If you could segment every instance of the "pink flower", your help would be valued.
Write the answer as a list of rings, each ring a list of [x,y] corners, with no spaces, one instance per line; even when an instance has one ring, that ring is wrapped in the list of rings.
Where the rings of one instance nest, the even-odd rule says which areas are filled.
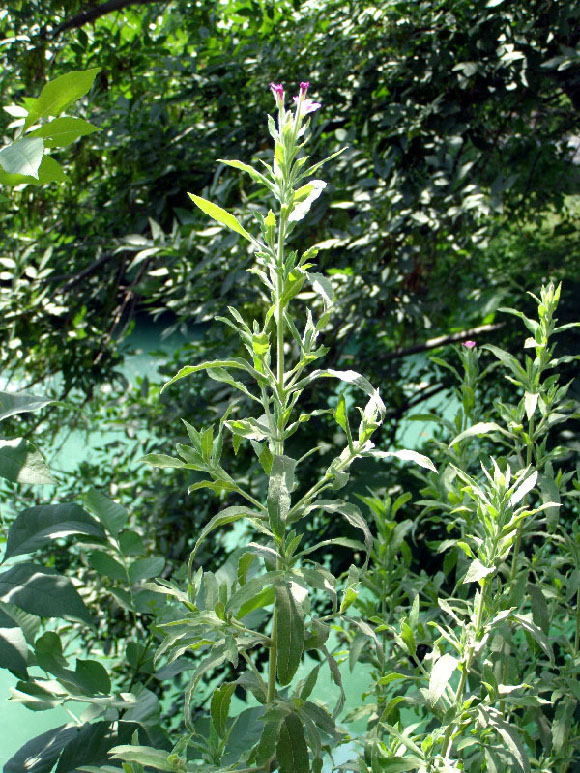
[[[298,104],[301,102],[301,114],[306,115],[317,110],[321,107],[321,103],[315,101],[310,99],[301,99],[301,97],[294,97],[294,101]]]
[[[462,343],[462,345],[468,349],[473,349],[477,345],[475,341],[469,340]]]
[[[284,89],[282,84],[277,84],[271,81],[270,88],[274,95],[276,99],[277,104],[283,103],[284,97]]]
[[[309,89],[310,83],[308,82],[301,82],[300,85],[300,96],[304,97],[306,94],[308,87]]]

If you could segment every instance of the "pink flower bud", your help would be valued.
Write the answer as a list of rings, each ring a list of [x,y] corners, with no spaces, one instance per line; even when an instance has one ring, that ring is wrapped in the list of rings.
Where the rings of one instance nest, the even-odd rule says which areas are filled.
[[[469,340],[462,343],[462,345],[468,349],[473,349],[475,346],[476,348],[476,342],[471,340]]]
[[[271,82],[270,84],[270,88],[273,93],[275,97],[277,102],[283,102],[284,98],[284,89],[282,84],[278,84]]]
[[[300,85],[300,96],[304,97],[306,94],[308,87],[309,89],[310,83],[308,82],[301,82]]]

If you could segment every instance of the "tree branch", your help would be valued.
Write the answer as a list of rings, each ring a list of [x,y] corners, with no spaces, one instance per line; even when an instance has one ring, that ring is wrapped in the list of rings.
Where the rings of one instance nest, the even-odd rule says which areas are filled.
[[[137,5],[146,5],[155,3],[161,0],[109,0],[102,4],[85,10],[77,14],[66,20],[52,30],[47,36],[46,32],[42,37],[48,37],[53,40],[67,30],[74,28],[78,28],[94,21],[104,15],[118,11],[128,6]]]
[[[456,333],[448,335],[435,337],[424,342],[408,348],[399,348],[383,355],[384,359],[393,359],[405,357],[414,354],[434,349],[447,344],[468,340],[481,333],[495,330],[504,327],[505,323],[497,323],[472,328]]]

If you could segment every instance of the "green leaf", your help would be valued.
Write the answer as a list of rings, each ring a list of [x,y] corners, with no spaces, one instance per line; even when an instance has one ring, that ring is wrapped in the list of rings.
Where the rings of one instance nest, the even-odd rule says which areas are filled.
[[[346,407],[346,402],[344,394],[340,394],[337,404],[336,408],[333,413],[333,417],[337,423],[343,430],[347,435],[349,430],[348,417]]]
[[[0,575],[0,600],[15,604],[26,612],[43,617],[65,617],[75,619],[93,625],[93,621],[87,608],[68,578],[58,574],[55,570],[30,563],[21,563],[4,573]]]
[[[291,493],[294,488],[295,480],[294,473],[297,461],[287,456],[274,455],[269,481],[267,504],[271,529],[277,537],[281,538],[284,534],[286,518],[290,509]]]
[[[279,733],[280,720],[271,722],[265,722],[263,731],[254,753],[254,760],[257,765],[264,766],[271,759],[275,756],[276,743]]]
[[[510,615],[510,619],[515,620],[526,631],[532,636],[547,656],[552,663],[554,658],[552,647],[549,639],[533,621],[532,615],[512,613]]]
[[[304,614],[301,603],[296,600],[293,591],[294,583],[285,582],[275,587],[276,602],[277,628],[276,672],[279,683],[284,686],[291,682],[301,662],[304,646]]]
[[[250,599],[241,605],[236,616],[240,619],[258,609],[262,609],[275,603],[275,591],[273,586],[267,586]]]
[[[40,96],[36,99],[26,98],[24,103],[28,113],[25,124],[25,128],[32,126],[41,117],[57,116],[67,108],[70,104],[86,94],[92,86],[96,76],[100,69],[96,68],[86,71],[71,71],[46,84],[43,88]]]
[[[140,458],[139,461],[147,463],[154,467],[163,468],[186,468],[186,463],[180,459],[163,454],[151,453]]]
[[[518,765],[520,773],[531,773],[531,768],[527,752],[521,739],[517,731],[513,725],[506,722],[502,719],[499,712],[488,710],[486,714],[489,723],[498,733],[504,742],[506,747]]]
[[[50,773],[67,743],[73,739],[77,732],[77,727],[62,726],[46,731],[29,741],[9,760],[4,764],[3,773],[44,773]]]
[[[329,651],[325,645],[319,648],[324,655],[328,664],[333,682],[339,689],[339,695],[333,711],[333,718],[336,718],[341,712],[344,706],[346,700],[346,696],[344,690],[340,670],[333,655]]]
[[[181,379],[193,373],[219,368],[224,368],[241,369],[252,375],[257,382],[262,384],[266,384],[267,380],[265,376],[253,368],[248,361],[243,358],[231,358],[226,360],[216,360],[208,361],[192,366],[185,366],[169,381],[162,386],[161,392],[169,386]]]
[[[203,212],[211,217],[231,230],[241,235],[252,243],[254,241],[251,236],[243,227],[236,217],[215,204],[201,197],[188,193],[190,198]]]
[[[65,173],[62,167],[55,159],[48,155],[44,155],[39,169],[37,178],[30,175],[20,175],[8,173],[0,169],[0,184],[11,186],[22,185],[33,185],[35,186],[44,185],[55,182],[68,182],[69,179]]]
[[[131,583],[136,583],[142,580],[152,578],[159,576],[165,565],[165,558],[158,556],[151,556],[153,557],[140,558],[133,562],[129,568],[129,578]]]
[[[24,439],[0,441],[0,476],[12,482],[41,485],[50,484],[56,482],[50,473],[39,450],[31,443]]]
[[[220,688],[216,689],[213,695],[211,703],[211,716],[217,734],[222,738],[226,737],[227,722],[231,700],[236,688],[236,682],[222,684]]]
[[[319,378],[336,378],[344,383],[354,385],[358,387],[370,397],[376,401],[377,408],[380,414],[384,415],[386,408],[378,392],[364,376],[352,370],[341,371],[332,369],[317,369],[298,382],[293,388],[296,391],[304,388]]]
[[[10,616],[0,609],[0,668],[8,669],[21,679],[27,679],[27,671],[28,649],[24,635],[18,623]]]
[[[263,574],[257,577],[254,577],[232,594],[226,605],[226,612],[231,612],[235,614],[248,602],[256,597],[259,592],[265,587],[273,585],[285,576],[284,572],[277,570]]]
[[[78,505],[74,503],[41,505],[27,509],[18,514],[9,530],[8,534],[6,550],[3,561],[14,556],[30,553],[48,544],[53,540],[75,534],[82,534],[104,540],[106,535],[100,524]]]
[[[426,456],[415,451],[407,449],[403,449],[391,452],[387,452],[378,450],[373,450],[370,455],[376,458],[384,458],[395,457],[402,460],[413,462],[424,468],[436,473],[437,470],[432,461]]]
[[[295,713],[290,713],[282,720],[276,745],[276,757],[280,773],[309,773],[310,769],[309,762],[309,757],[304,734],[304,727],[301,720]]]
[[[540,586],[530,583],[527,589],[530,596],[532,610],[532,614],[534,622],[547,637],[549,635],[550,625],[550,614],[546,599],[542,591]]]
[[[323,663],[319,663],[311,669],[305,680],[301,683],[301,687],[297,692],[299,697],[303,700],[307,700],[311,694],[316,685],[319,673]]]
[[[491,574],[495,571],[495,567],[485,567],[476,557],[470,564],[467,572],[463,580],[463,584],[467,584],[472,582],[476,582]]]
[[[88,695],[103,694],[108,695],[111,690],[111,682],[108,672],[102,664],[94,660],[84,660],[76,659],[75,677],[77,682]]]
[[[90,566],[100,574],[112,579],[127,582],[127,572],[124,566],[107,553],[100,551],[95,551],[89,555],[88,560]]]
[[[298,222],[302,220],[309,211],[313,203],[321,194],[324,189],[327,185],[323,180],[312,180],[294,192],[293,207],[287,222]]]
[[[245,172],[256,182],[264,185],[270,189],[273,187],[270,182],[266,177],[249,165],[237,160],[220,159],[218,161],[229,166]]]
[[[573,718],[577,701],[569,697],[558,702],[552,727],[552,740],[553,748],[556,754],[562,753],[564,749],[573,724]]]
[[[330,513],[338,513],[343,516],[348,523],[355,528],[363,532],[366,554],[370,554],[373,544],[373,538],[366,521],[363,516],[359,508],[355,504],[340,500],[322,500],[314,503],[308,510],[313,509],[320,509]]]
[[[528,383],[528,376],[516,358],[512,355],[496,346],[491,344],[486,344],[481,348],[486,349],[494,354],[496,358],[500,360],[515,376],[516,380],[525,387]]]
[[[508,436],[510,434],[503,428],[495,422],[479,422],[456,436],[449,444],[451,446],[469,437],[486,435],[496,431]]]
[[[109,532],[116,538],[121,530],[126,524],[129,518],[129,514],[126,508],[105,496],[93,488],[86,495],[84,500],[86,506],[97,518],[101,522],[105,529]]]
[[[44,144],[42,138],[25,137],[0,150],[0,164],[6,173],[14,175],[18,175],[29,176],[38,180],[39,174],[39,170],[44,154]]]
[[[248,515],[257,515],[248,508],[243,506],[231,506],[221,511],[213,517],[206,525],[202,531],[196,542],[191,555],[193,560],[202,542],[212,531],[225,525],[239,521]]]
[[[457,668],[458,664],[458,660],[451,655],[446,653],[440,657],[434,665],[431,672],[429,680],[429,689],[425,691],[427,699],[433,707],[443,694],[453,673]]]
[[[67,146],[81,136],[87,135],[100,130],[83,119],[71,117],[62,117],[56,119],[29,133],[26,137],[39,137],[44,138],[44,146],[47,148]]]
[[[168,761],[170,753],[165,751],[159,751],[152,747],[145,746],[119,745],[111,749],[108,753],[114,758],[121,759],[125,761],[137,763],[155,768],[156,770],[167,771],[175,771],[175,767],[173,763]]]

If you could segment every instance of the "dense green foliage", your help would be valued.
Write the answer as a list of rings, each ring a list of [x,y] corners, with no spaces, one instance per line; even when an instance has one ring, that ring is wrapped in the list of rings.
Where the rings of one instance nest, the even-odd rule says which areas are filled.
[[[316,270],[328,274],[334,290],[332,318],[319,332],[328,353],[323,366],[335,371],[356,368],[378,387],[385,402],[385,420],[374,436],[378,449],[391,450],[400,443],[405,417],[435,393],[449,394],[458,375],[438,352],[432,366],[409,357],[468,337],[510,350],[521,347],[520,333],[497,309],[505,304],[536,320],[537,304],[523,294],[564,279],[558,308],[559,323],[577,320],[578,138],[580,9],[574,3],[292,2],[15,3],[0,13],[3,117],[6,148],[28,141],[32,174],[57,159],[69,182],[3,190],[0,304],[6,333],[2,347],[4,389],[31,389],[42,398],[6,407],[1,461],[16,471],[3,483],[3,513],[13,525],[6,558],[37,550],[44,569],[40,586],[57,587],[62,574],[82,583],[82,608],[72,585],[50,613],[88,620],[86,609],[100,612],[100,629],[76,625],[61,629],[70,653],[78,646],[116,656],[112,684],[82,649],[75,671],[68,665],[50,625],[2,606],[11,646],[4,664],[21,678],[35,661],[75,696],[133,693],[135,706],[102,702],[126,719],[116,728],[108,720],[50,740],[54,761],[69,742],[58,771],[73,770],[74,749],[100,748],[83,762],[105,762],[104,749],[129,742],[136,723],[146,734],[139,741],[163,749],[176,738],[158,719],[159,698],[179,731],[179,685],[196,659],[154,671],[154,631],[150,622],[156,598],[142,583],[162,573],[181,582],[180,569],[206,523],[217,513],[214,493],[186,488],[200,482],[199,473],[178,467],[153,470],[135,461],[144,454],[166,454],[189,441],[181,417],[196,428],[218,422],[233,398],[227,384],[196,376],[176,384],[160,397],[156,372],[130,388],[122,371],[126,337],[135,324],[151,313],[159,330],[180,332],[187,343],[161,368],[165,377],[184,364],[244,354],[236,330],[215,331],[213,317],[234,305],[246,319],[262,319],[269,301],[256,292],[250,244],[191,210],[188,189],[234,212],[248,231],[270,205],[255,184],[214,159],[239,158],[257,165],[272,158],[263,131],[270,81],[310,79],[325,109],[313,115],[309,151],[315,161],[348,146],[328,167],[328,189],[296,227],[295,243],[320,244]],[[505,649],[519,624],[537,642],[509,674],[529,674],[540,651],[566,673],[556,686],[546,675],[538,692],[555,705],[539,718],[540,703],[528,704],[539,735],[525,736],[526,754],[536,747],[535,769],[566,769],[576,743],[567,728],[575,709],[570,693],[578,649],[577,623],[566,623],[578,571],[566,526],[574,521],[575,420],[551,425],[548,452],[533,427],[526,442],[516,433],[537,392],[503,358],[517,385],[490,368],[475,405],[463,382],[459,426],[439,417],[438,449],[428,448],[441,474],[449,462],[463,472],[421,481],[407,469],[358,461],[344,498],[365,497],[377,539],[368,589],[382,588],[376,610],[363,593],[357,612],[384,628],[373,634],[344,626],[353,666],[360,654],[375,671],[385,690],[375,700],[394,714],[372,714],[373,741],[365,748],[372,769],[404,769],[385,763],[396,751],[400,696],[408,700],[409,684],[391,676],[418,657],[400,615],[427,648],[429,666],[475,661],[469,645],[454,654],[435,644],[429,622],[439,593],[452,594],[464,567],[457,547],[446,546],[452,520],[448,505],[463,501],[464,514],[454,521],[467,547],[481,565],[474,516],[467,514],[480,459],[490,473],[494,496],[505,497],[507,464],[517,473],[533,463],[542,485],[539,502],[562,504],[562,531],[554,532],[554,507],[506,571],[500,555],[485,555],[497,571],[476,600],[460,594],[462,625],[481,634],[483,609],[504,613],[503,578],[521,571],[515,615],[534,615],[530,624],[506,617]],[[337,431],[324,378],[302,396],[304,413],[326,409],[288,441],[290,457],[300,459],[312,444],[309,435],[324,439],[300,478],[312,487],[335,458],[331,441]],[[66,149],[45,127],[34,136],[34,110],[45,83],[72,71],[88,71],[86,83],[58,107],[82,138]],[[241,487],[259,500],[267,488],[268,472],[249,445],[224,440],[222,465]],[[94,459],[48,472],[37,445],[50,459],[67,431],[88,431]],[[345,525],[323,510],[315,512],[303,534],[303,547],[345,537]],[[356,583],[349,543],[335,544],[324,568],[346,583]],[[218,571],[232,543],[213,535],[196,553],[196,565]],[[466,719],[446,713],[449,735],[421,738],[423,754],[445,752]],[[514,754],[493,714],[485,766],[521,764],[501,755],[497,732]],[[9,568],[6,594],[34,586],[32,563]],[[548,528],[548,545],[565,542],[551,575],[538,530]],[[61,701],[29,682],[24,692],[38,709]],[[571,329],[559,341],[559,354],[578,353],[578,335]],[[561,386],[575,378],[576,367],[564,358],[557,363]],[[206,674],[192,700],[200,710],[212,691]],[[23,140],[14,136],[23,108],[32,112]],[[440,504],[420,511],[406,504],[410,496]],[[441,721],[428,671],[426,700]],[[314,293],[301,296],[319,314],[325,304]],[[232,422],[249,411],[244,396],[233,407]],[[526,555],[536,575],[525,598]],[[94,429],[112,428],[118,434],[101,442]],[[232,492],[221,492],[221,506],[238,505]],[[331,602],[317,598],[319,616],[331,613]],[[452,437],[485,421],[486,431]],[[99,71],[86,103],[68,105],[85,93]],[[516,716],[502,692],[503,718]],[[56,481],[54,488],[30,488],[28,483]],[[55,537],[77,534],[75,548]],[[578,382],[568,388],[568,398],[578,400]],[[568,457],[548,456],[560,444]],[[487,450],[502,469],[494,475]]]

